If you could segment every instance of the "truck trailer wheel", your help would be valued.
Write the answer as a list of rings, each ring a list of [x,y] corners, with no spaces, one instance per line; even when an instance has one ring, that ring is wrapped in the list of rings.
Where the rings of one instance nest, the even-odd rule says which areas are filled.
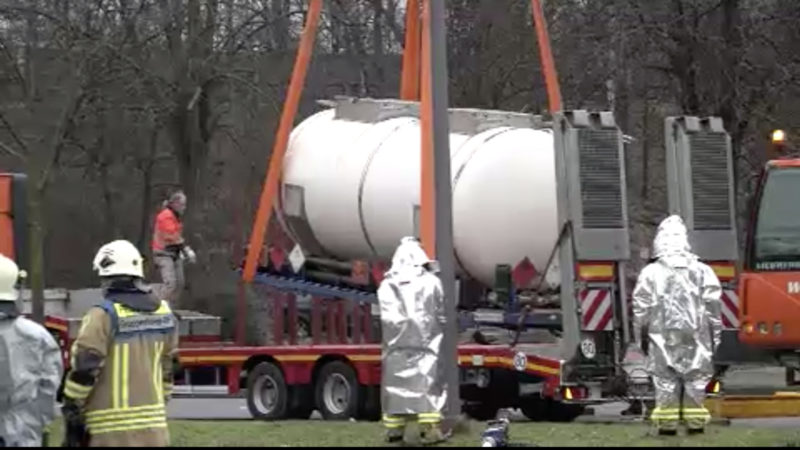
[[[369,421],[376,421],[380,420],[382,415],[380,399],[381,393],[380,386],[366,386],[362,388],[361,393],[363,398],[359,414],[358,420]]]
[[[549,398],[542,398],[537,395],[523,398],[519,406],[522,413],[531,421],[568,422],[572,422],[585,412],[585,407],[581,405],[563,403]]]
[[[268,421],[285,419],[287,414],[289,395],[288,388],[281,370],[278,366],[270,362],[262,362],[255,366],[248,375],[247,384],[247,403],[249,411],[254,418]]]
[[[574,422],[579,416],[583,415],[586,409],[583,405],[571,404],[564,403],[548,399],[548,420],[554,422]]]
[[[464,402],[462,405],[462,411],[469,417],[478,421],[486,421],[495,419],[500,408],[492,402]]]
[[[341,361],[333,361],[323,366],[316,381],[315,394],[317,408],[325,420],[345,420],[358,417],[361,391],[354,369],[348,364]]]
[[[532,421],[543,421],[547,420],[549,410],[547,402],[537,395],[533,396],[523,397],[519,406],[521,411],[525,417]]]
[[[310,385],[298,385],[289,387],[289,396],[290,402],[287,412],[287,418],[292,419],[305,420],[309,419],[314,410],[314,402],[312,386]]]

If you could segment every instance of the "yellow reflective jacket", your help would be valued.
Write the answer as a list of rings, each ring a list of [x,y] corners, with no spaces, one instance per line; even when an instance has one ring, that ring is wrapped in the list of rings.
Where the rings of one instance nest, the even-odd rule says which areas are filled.
[[[171,395],[173,360],[177,352],[178,334],[177,321],[166,301],[151,302],[154,310],[148,311],[136,310],[120,302],[107,300],[102,304],[89,310],[83,319],[80,332],[72,348],[71,370],[65,383],[64,394],[67,399],[80,405],[90,437],[90,446],[169,446],[165,404]],[[139,293],[145,297],[149,293]]]

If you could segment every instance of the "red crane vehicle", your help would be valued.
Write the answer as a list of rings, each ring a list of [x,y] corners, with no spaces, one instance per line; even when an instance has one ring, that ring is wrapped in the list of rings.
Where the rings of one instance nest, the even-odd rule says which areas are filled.
[[[690,237],[695,253],[713,268],[722,283],[721,317],[723,326],[722,341],[714,356],[717,372],[708,389],[715,393],[723,392],[722,383],[729,366],[766,365],[781,366],[786,369],[787,386],[798,386],[797,373],[800,368],[800,334],[796,325],[800,312],[800,288],[799,262],[795,242],[797,223],[793,202],[793,179],[800,176],[800,161],[781,154],[785,144],[785,133],[778,129],[773,134],[773,154],[761,172],[758,185],[750,204],[750,220],[742,258],[739,251],[733,163],[729,138],[719,118],[676,117],[667,119],[665,126],[668,195],[670,212],[682,215],[690,232]],[[763,395],[724,396],[723,401],[730,404],[725,414],[729,417],[783,416],[800,414],[797,397],[764,392]]]
[[[754,358],[776,362],[785,367],[787,372],[787,385],[800,385],[798,374],[800,370],[800,251],[798,251],[800,216],[795,210],[796,183],[800,178],[800,159],[786,150],[786,134],[781,130],[775,130],[772,135],[772,157],[762,169],[751,205],[751,214],[741,274],[739,280],[739,295],[741,299],[739,341],[754,354]]]

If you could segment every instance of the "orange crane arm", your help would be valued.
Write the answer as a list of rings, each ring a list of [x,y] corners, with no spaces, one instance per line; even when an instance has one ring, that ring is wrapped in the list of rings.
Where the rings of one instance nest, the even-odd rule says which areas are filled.
[[[548,97],[550,114],[552,114],[562,110],[562,101],[560,87],[555,66],[554,60],[551,49],[547,26],[540,0],[531,0],[532,11],[540,54],[540,58]]]
[[[419,223],[419,231],[421,243],[428,256],[432,259],[436,258],[435,211],[435,196],[434,163],[432,101],[432,85],[430,27],[430,0],[423,0],[422,25],[422,48],[421,69],[419,73],[421,80],[421,97],[420,108],[421,130],[421,181]]]
[[[407,0],[406,7],[406,21],[405,40],[403,52],[400,99],[405,100],[414,101],[419,100],[420,90],[419,84],[420,68],[420,33],[419,0]]]
[[[278,190],[283,160],[287,146],[290,133],[296,114],[313,49],[317,29],[322,7],[322,0],[311,0],[288,90],[275,140],[273,149],[270,155],[268,168],[260,199],[257,213],[249,241],[247,255],[241,279],[246,282],[251,282],[255,274],[257,262],[262,250],[266,232]]]

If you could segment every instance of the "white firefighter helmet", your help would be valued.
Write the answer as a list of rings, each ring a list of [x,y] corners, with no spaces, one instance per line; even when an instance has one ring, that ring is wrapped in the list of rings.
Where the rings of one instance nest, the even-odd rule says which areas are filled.
[[[98,272],[99,277],[124,276],[130,276],[143,278],[143,259],[137,248],[131,242],[124,240],[117,240],[106,244],[100,248],[95,257],[93,263],[93,269]]]
[[[18,300],[18,292],[16,287],[20,273],[18,266],[13,260],[0,253],[0,301],[14,301]]]

